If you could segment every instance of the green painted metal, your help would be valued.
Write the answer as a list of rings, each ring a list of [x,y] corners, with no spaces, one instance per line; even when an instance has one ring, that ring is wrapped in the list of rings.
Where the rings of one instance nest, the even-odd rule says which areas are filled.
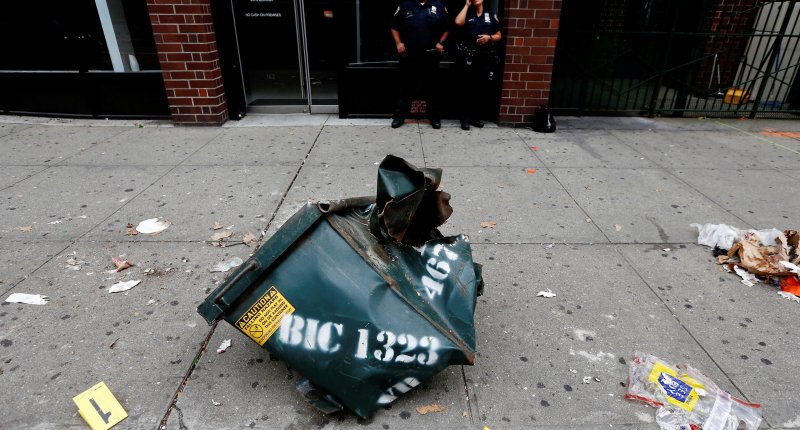
[[[441,170],[418,169],[396,157],[388,156],[379,169],[378,198],[362,198],[306,204],[198,307],[198,312],[210,323],[222,318],[231,324],[285,362],[298,374],[297,387],[305,399],[326,413],[346,407],[364,418],[452,364],[473,364],[476,350],[474,315],[476,299],[483,286],[480,267],[472,261],[470,242],[466,236],[443,237],[436,229],[452,211],[447,203],[449,196],[436,190]],[[277,330],[266,336],[271,321]]]

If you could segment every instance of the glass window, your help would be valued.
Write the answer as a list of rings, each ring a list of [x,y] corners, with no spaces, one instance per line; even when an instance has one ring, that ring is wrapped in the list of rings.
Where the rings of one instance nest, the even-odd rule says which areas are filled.
[[[145,1],[133,0],[42,0],[34,2],[10,1],[0,3],[0,63],[0,70],[39,71],[117,71],[159,70],[159,65]]]

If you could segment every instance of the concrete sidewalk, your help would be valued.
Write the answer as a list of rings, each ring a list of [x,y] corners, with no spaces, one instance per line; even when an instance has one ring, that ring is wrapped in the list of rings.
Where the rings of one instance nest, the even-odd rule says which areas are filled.
[[[158,428],[163,420],[167,429],[246,428],[460,428],[609,427],[654,428],[655,409],[623,399],[630,357],[638,350],[675,363],[691,363],[739,398],[763,404],[764,427],[800,428],[800,373],[796,372],[800,304],[779,297],[774,288],[759,284],[750,289],[714,264],[710,249],[696,245],[696,232],[689,223],[723,223],[745,228],[800,228],[800,122],[629,118],[560,118],[557,134],[493,127],[461,131],[456,122],[446,122],[440,131],[418,123],[391,130],[387,120],[341,120],[327,116],[251,116],[219,128],[181,128],[154,121],[84,121],[0,116],[0,201],[0,301],[12,293],[45,294],[51,301],[43,306],[1,303],[0,320],[0,429],[87,428],[71,398],[103,380],[130,414],[117,428]],[[357,420],[351,412],[325,416],[308,407],[297,393],[287,367],[224,322],[212,331],[194,309],[225,276],[208,270],[213,264],[236,256],[246,259],[254,248],[208,246],[215,221],[240,234],[265,230],[268,237],[307,200],[374,194],[377,163],[390,152],[419,166],[443,167],[443,189],[452,194],[453,218],[440,229],[445,234],[469,234],[477,262],[483,263],[486,289],[477,306],[478,358],[475,367],[453,367],[418,387],[369,420]],[[157,216],[173,223],[159,236],[126,236],[127,226]],[[129,278],[143,281],[128,293],[108,294],[108,286]],[[137,265],[121,273],[110,273],[112,256],[123,256]],[[414,408],[436,402],[446,411],[421,415]],[[224,354],[216,354],[216,346],[229,337],[234,345]],[[536,298],[536,292],[550,288],[556,298]],[[497,228],[481,229],[480,222],[494,220]]]

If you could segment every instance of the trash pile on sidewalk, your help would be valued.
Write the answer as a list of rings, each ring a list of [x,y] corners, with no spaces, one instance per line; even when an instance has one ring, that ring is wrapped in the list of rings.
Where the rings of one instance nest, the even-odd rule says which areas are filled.
[[[798,255],[798,246],[800,239],[796,230],[787,230],[781,231],[774,228],[767,230],[742,230],[725,224],[690,224],[699,230],[698,244],[713,247],[717,262],[741,277],[745,285],[752,286],[759,282],[770,283],[778,287],[780,296],[800,302],[800,255]]]
[[[347,408],[366,418],[450,365],[473,364],[476,353],[474,309],[483,286],[480,265],[473,262],[469,240],[465,235],[445,237],[436,229],[451,216],[450,195],[438,190],[442,169],[418,169],[399,157],[387,156],[378,168],[377,196],[307,203],[244,263],[231,269],[230,275],[197,309],[210,324],[222,318],[285,363],[296,373],[295,387],[307,401],[325,414]]]
[[[743,421],[747,430],[757,430],[762,420],[761,413],[761,405],[745,402],[732,396],[727,392],[719,388],[713,381],[698,370],[686,364],[675,367],[662,361],[654,356],[636,352],[630,367],[628,389],[624,398],[644,402],[657,408],[656,421],[662,430],[696,430],[700,427],[704,430],[736,430]]]

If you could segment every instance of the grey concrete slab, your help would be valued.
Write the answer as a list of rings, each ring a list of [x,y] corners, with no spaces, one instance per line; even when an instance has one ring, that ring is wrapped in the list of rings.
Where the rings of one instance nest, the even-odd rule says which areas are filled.
[[[730,390],[721,372],[612,245],[557,245],[551,248],[540,245],[478,245],[474,247],[475,260],[483,264],[485,292],[478,300],[476,315],[478,357],[474,367],[464,367],[471,398],[475,397],[482,423],[490,428],[526,428],[552,426],[571,428],[622,426],[654,428],[655,410],[640,403],[623,399],[628,382],[629,363],[635,351],[641,351],[675,363],[690,362]],[[553,298],[535,297],[538,291],[549,289],[557,295]],[[583,384],[583,377],[589,377],[589,384]]]
[[[103,243],[80,243],[63,252],[17,286],[13,291],[48,295],[51,301],[43,306],[3,303],[0,307],[0,364],[4,389],[0,391],[0,404],[4,405],[0,423],[2,428],[86,428],[71,398],[103,380],[130,415],[118,428],[155,428],[170,404],[172,397],[209,330],[195,309],[221,278],[207,271],[213,263],[234,256],[247,257],[245,248],[221,249],[197,244]],[[106,290],[116,281],[141,278],[141,283],[128,292],[111,294]],[[111,274],[104,272],[112,268],[111,257],[121,255],[137,265],[121,273]],[[76,259],[84,262],[80,271],[66,270],[66,261],[73,252]],[[145,268],[158,269],[155,275],[144,275]]]
[[[780,142],[781,138],[761,136],[750,133],[737,133],[733,134],[723,133],[708,135],[708,139],[717,143],[719,147],[730,150],[732,154],[737,154],[743,160],[754,160],[764,166],[775,169],[786,170],[800,170],[800,142],[789,139]]]
[[[455,213],[440,230],[446,235],[464,233],[470,235],[472,242],[504,242],[508,243],[529,242],[568,242],[589,243],[608,242],[602,233],[594,226],[586,222],[586,215],[554,177],[543,169],[528,174],[528,169],[496,167],[459,167],[445,169],[441,188],[452,195],[451,204]],[[496,228],[481,228],[480,223],[484,221],[496,221]]]
[[[635,117],[564,117],[556,116],[558,131],[582,129],[587,130],[670,130],[723,131],[729,128],[713,119],[701,118],[657,118]]]
[[[616,167],[625,168],[648,167],[657,167],[654,163],[623,143],[615,136],[605,130],[581,130],[546,134],[529,131],[519,131],[520,136],[525,140],[526,146],[530,147],[545,166],[552,167]]]
[[[79,153],[125,130],[125,128],[113,127],[56,127],[45,125],[33,125],[8,135],[0,137],[0,147],[4,155],[0,161],[0,165],[53,165]]]
[[[326,416],[307,404],[296,391],[291,373],[284,362],[271,359],[270,354],[226,322],[221,322],[177,402],[177,408],[170,414],[167,429],[220,428],[351,428],[356,427],[377,428],[459,428],[470,427],[463,379],[460,366],[452,366],[409,392],[368,419],[359,419],[352,412],[344,411]],[[436,403],[446,409],[440,413],[418,414],[414,408]],[[216,348],[225,339],[232,339],[232,346],[223,354],[216,354]],[[222,404],[215,407],[212,400]]]
[[[332,116],[327,114],[249,114],[239,120],[230,120],[223,125],[224,128],[261,127],[290,126],[298,127],[311,126],[323,126]]]
[[[771,130],[792,131],[800,131],[800,122],[795,119],[758,119],[752,120],[748,119],[744,120],[734,119],[724,119],[723,118],[711,120],[721,125],[738,129],[757,132],[769,129]]]
[[[43,241],[1,241],[0,246],[0,292],[3,296],[18,283],[25,279],[35,270],[69,246],[69,242]]]
[[[513,129],[494,129],[486,128],[480,129],[474,128],[468,131],[458,129],[442,135],[441,130],[433,130],[423,129],[421,135],[425,158],[427,165],[432,167],[471,166],[508,166],[527,167],[536,164],[537,160],[531,150]]]
[[[186,160],[183,164],[192,165],[263,165],[286,164],[297,165],[305,158],[321,130],[321,126],[308,126],[296,127],[277,126],[273,127],[256,127],[224,128],[223,133],[219,135]]]
[[[30,126],[26,124],[10,123],[6,123],[0,122],[0,138],[14,133],[29,127]]]
[[[0,238],[60,240],[74,239],[83,235],[148,187],[160,176],[167,171],[168,167],[133,166],[122,167],[54,166],[26,180],[0,192],[0,198],[4,203],[4,212],[7,216],[0,220]]]
[[[652,243],[695,242],[697,232],[688,224],[710,220],[727,224],[736,224],[742,221],[710,199],[679,180],[666,171],[659,169],[571,169],[551,168],[553,173],[594,223],[614,243]]]
[[[376,191],[378,166],[335,166],[329,165],[317,166],[307,164],[300,170],[294,185],[288,193],[267,231],[269,237],[279,228],[309,200],[330,200],[375,195]]]
[[[28,178],[46,169],[46,166],[4,166],[0,171],[0,190],[4,189]]]
[[[264,228],[295,175],[295,167],[281,166],[179,166],[128,203],[104,223],[87,234],[86,239],[93,240],[171,241],[199,241],[210,240],[214,223],[219,222],[226,227],[233,225],[234,236],[230,240],[240,239],[248,231],[257,235]],[[128,222],[136,225],[141,221],[152,218],[163,218],[173,224],[166,230],[153,235],[126,236]]]
[[[797,387],[800,383],[800,374],[787,370],[796,363],[796,346],[800,340],[800,336],[794,328],[800,311],[800,304],[778,297],[775,287],[759,284],[751,288],[741,284],[736,274],[723,272],[714,262],[709,248],[696,245],[690,245],[682,249],[674,249],[668,253],[656,252],[640,245],[621,248],[625,256],[653,289],[669,305],[671,310],[749,400],[763,405],[763,416],[770,425],[778,426],[797,418]],[[723,382],[714,377],[716,383],[727,389],[733,388]]]
[[[797,227],[799,219],[797,215],[800,211],[800,201],[787,197],[800,188],[800,179],[794,179],[774,170],[725,170],[721,169],[689,170],[677,169],[673,173],[677,176],[730,212],[746,222],[750,226],[761,229],[774,227],[782,230],[788,228],[793,229]],[[699,223],[717,223],[710,218]]]
[[[65,160],[63,164],[95,165],[175,165],[180,163],[216,136],[222,133],[222,129],[214,128],[184,127],[180,128],[131,128],[76,155]]]
[[[361,168],[372,168],[388,154],[399,156],[420,167],[424,167],[423,151],[419,133],[416,127],[408,126],[395,129],[388,127],[360,126],[326,126],[322,131],[307,161],[311,165],[352,166],[361,166]]]
[[[712,165],[719,168],[765,168],[769,166],[751,157],[747,157],[736,150],[746,145],[740,141],[723,143],[713,137],[717,133],[702,131],[611,131],[615,136],[648,159],[667,169],[680,168],[706,168]]]

